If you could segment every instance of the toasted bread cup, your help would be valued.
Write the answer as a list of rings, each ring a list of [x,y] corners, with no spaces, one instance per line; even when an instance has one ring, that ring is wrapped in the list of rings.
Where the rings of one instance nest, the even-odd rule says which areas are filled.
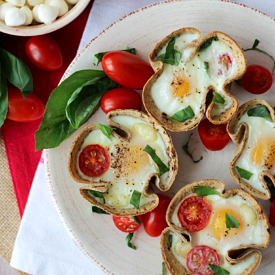
[[[133,110],[118,110],[107,113],[107,122],[109,127],[114,128],[109,138],[95,125],[88,126],[81,131],[75,140],[71,148],[68,165],[69,171],[72,177],[76,182],[81,183],[80,192],[82,196],[92,204],[116,216],[134,216],[146,213],[154,209],[158,204],[159,200],[157,196],[150,187],[150,183],[154,184],[162,191],[168,190],[174,181],[178,168],[178,158],[170,136],[166,130],[156,121],[145,114],[141,112]],[[94,177],[85,175],[84,170],[80,168],[80,155],[83,150],[91,144],[103,147],[109,158],[109,167],[103,174]],[[162,163],[167,168],[159,167],[154,160],[156,158],[143,150],[147,145],[151,147],[151,151],[157,155]]]
[[[160,240],[162,256],[165,264],[170,273],[174,275],[181,274],[192,274],[192,270],[189,269],[195,248],[202,246],[213,251],[213,253],[218,255],[219,261],[216,265],[235,275],[251,274],[256,270],[260,263],[261,259],[261,253],[253,248],[266,248],[270,240],[270,230],[268,221],[266,215],[257,200],[244,190],[237,188],[225,192],[225,184],[218,180],[205,179],[191,183],[182,188],[174,197],[171,202],[166,213],[166,219],[169,226],[162,232]],[[189,207],[186,201],[187,198],[196,200],[200,194],[199,200],[207,201],[211,208],[211,214],[209,211],[209,219],[205,227],[199,230],[192,228],[190,224],[184,227],[178,213]],[[225,216],[227,212],[236,218],[238,222],[238,228],[228,228],[225,223],[228,222]],[[209,189],[205,192],[205,188],[210,188],[211,191],[215,190],[217,194],[210,194]],[[202,216],[200,212],[196,210],[190,213]],[[193,210],[199,208],[192,204]],[[199,266],[199,259],[197,264]]]
[[[251,194],[265,200],[270,199],[271,194],[267,184],[275,185],[275,160],[275,114],[274,110],[266,101],[262,100],[252,99],[242,105],[227,126],[227,130],[237,149],[229,167],[230,172],[234,180],[243,188]]]
[[[230,94],[229,84],[234,80],[240,78],[244,73],[246,69],[246,61],[245,56],[242,50],[232,38],[221,32],[212,32],[201,38],[201,34],[199,30],[192,28],[184,28],[173,32],[158,43],[149,55],[149,60],[155,72],[145,85],[143,91],[143,102],[148,113],[155,118],[167,129],[178,132],[191,130],[197,126],[205,114],[210,121],[215,124],[220,124],[228,122],[236,112],[238,108],[238,102],[236,98]]]

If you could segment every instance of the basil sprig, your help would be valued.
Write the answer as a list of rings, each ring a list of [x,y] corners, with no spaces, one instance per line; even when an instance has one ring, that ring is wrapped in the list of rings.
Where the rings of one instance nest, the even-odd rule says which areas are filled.
[[[192,135],[194,134],[192,133],[191,133],[187,142],[187,143],[182,146],[182,148],[187,155],[191,158],[194,163],[198,163],[199,162],[203,159],[203,156],[201,156],[198,160],[194,160],[193,156],[190,152],[188,148],[189,147],[189,143]]]
[[[159,172],[160,176],[161,176],[167,172],[169,171],[168,167],[165,165],[156,153],[154,149],[148,145],[146,145],[146,146],[143,150],[149,154],[158,167],[159,168]]]
[[[255,107],[248,110],[247,113],[248,116],[259,117],[263,118],[269,121],[271,121],[270,117],[269,112],[266,106],[262,105]]]
[[[221,194],[217,191],[209,187],[205,186],[196,186],[198,187],[193,187],[194,190],[198,197],[201,197],[211,195],[219,195]]]
[[[95,197],[100,198],[103,200],[103,204],[105,204],[105,200],[104,195],[100,192],[98,191],[88,190],[88,193]]]
[[[225,211],[226,219],[226,228],[237,228],[239,227],[239,223],[236,219],[235,217],[230,214],[226,212]]]
[[[178,35],[174,35],[170,40],[167,45],[165,53],[158,56],[157,59],[158,60],[162,61],[165,63],[172,65],[179,65],[179,63],[181,56],[180,52],[179,52],[174,48],[177,36]]]
[[[135,250],[136,250],[136,246],[135,246],[131,243],[132,237],[133,239],[133,234],[135,233],[132,232],[130,233],[126,236],[126,240],[127,246]]]
[[[134,190],[131,196],[130,200],[130,204],[131,204],[136,208],[138,209],[140,204],[140,202],[141,192],[137,191],[138,190]]]
[[[223,268],[212,264],[210,262],[209,266],[211,269],[215,274],[216,275],[229,275],[230,273],[230,272]]]
[[[213,102],[217,105],[222,106],[226,106],[227,104],[224,99],[219,93],[213,92],[214,97],[213,98]]]
[[[141,224],[141,222],[138,218],[137,216],[132,216],[133,220],[138,224]]]
[[[241,177],[247,180],[248,180],[252,177],[253,173],[249,171],[239,167],[240,166],[236,166],[236,169],[238,173],[240,176]]]
[[[218,41],[218,37],[216,36],[212,36],[214,37],[211,37],[205,40],[200,46],[198,52],[201,52],[208,48],[212,43],[214,41]]]
[[[98,207],[94,206],[92,206],[91,209],[93,213],[101,214],[105,214],[109,215],[109,213],[105,211]]]
[[[114,129],[110,127],[102,124],[97,123],[99,124],[96,124],[97,126],[106,137],[111,140],[111,134],[113,130]]]
[[[190,119],[194,117],[194,115],[195,115],[193,110],[191,106],[189,106],[177,112],[169,118],[172,120],[179,122],[183,122]]]

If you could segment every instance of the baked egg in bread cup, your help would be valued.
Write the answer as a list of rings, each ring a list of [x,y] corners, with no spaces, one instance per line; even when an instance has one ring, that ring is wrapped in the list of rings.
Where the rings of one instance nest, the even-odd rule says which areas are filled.
[[[178,158],[170,136],[166,130],[154,119],[139,111],[131,110],[118,110],[107,113],[107,122],[108,126],[100,124],[90,125],[83,129],[76,138],[71,148],[68,166],[71,176],[76,182],[81,183],[80,190],[81,195],[92,204],[116,216],[134,216],[146,213],[152,210],[157,206],[159,201],[158,197],[154,192],[150,184],[154,184],[162,191],[168,190],[174,181],[178,168]]]
[[[255,198],[245,191],[239,188],[230,189],[225,193],[225,184],[218,180],[206,179],[191,183],[179,190],[170,203],[166,213],[166,219],[169,226],[161,233],[161,250],[164,263],[171,274],[232,274],[237,275],[252,274],[257,268],[261,261],[261,253],[254,248],[266,248],[270,240],[270,230],[268,220],[262,208]]]
[[[274,109],[265,100],[253,99],[243,104],[227,126],[227,129],[230,136],[237,148],[232,161],[229,166],[230,172],[233,178],[238,184],[252,195],[266,200],[270,199],[271,195],[267,184],[274,186],[275,184],[275,116]]]
[[[194,28],[183,28],[173,32],[158,43],[149,55],[149,60],[155,72],[143,88],[143,102],[148,113],[155,118],[167,129],[178,132],[191,130],[197,126],[205,114],[210,121],[215,124],[220,124],[228,122],[236,112],[238,108],[238,102],[236,98],[230,94],[229,84],[243,75],[246,69],[246,61],[245,56],[242,50],[234,40],[227,35],[221,32],[212,32],[201,38],[201,32]]]

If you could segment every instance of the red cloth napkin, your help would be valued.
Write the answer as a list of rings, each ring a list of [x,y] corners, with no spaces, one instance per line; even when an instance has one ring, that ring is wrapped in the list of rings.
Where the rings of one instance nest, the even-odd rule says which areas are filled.
[[[22,217],[35,172],[41,156],[42,150],[35,152],[35,145],[34,134],[38,127],[41,121],[26,123],[19,123],[6,120],[1,129],[6,151],[10,171],[13,183],[14,190],[18,205],[20,216]],[[34,87],[34,92],[45,104],[51,92],[58,84],[64,72],[75,56],[80,42],[93,1],[91,2],[79,17],[63,28],[52,33],[48,34],[55,39],[60,46],[62,50],[64,61],[63,67],[54,72],[48,72],[38,68],[30,62],[25,52],[25,47],[28,37],[23,37],[13,36],[1,33],[1,46],[22,59],[29,67],[33,75]]]

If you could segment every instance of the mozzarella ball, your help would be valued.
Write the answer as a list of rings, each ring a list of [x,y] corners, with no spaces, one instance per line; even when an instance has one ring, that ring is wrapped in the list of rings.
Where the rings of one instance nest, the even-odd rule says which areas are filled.
[[[46,0],[46,2],[44,2],[50,6],[55,7],[58,9],[58,16],[61,16],[65,14],[69,10],[68,5],[64,0]]]
[[[33,7],[39,5],[39,4],[43,4],[44,2],[44,0],[26,0],[26,2],[28,5]]]
[[[33,14],[30,8],[26,6],[23,7],[19,9],[25,14],[26,18],[24,25],[30,25],[32,23],[33,19]]]
[[[12,8],[13,6],[12,4],[8,3],[4,3],[0,5],[0,19],[3,21],[5,21],[5,15],[8,9]]]
[[[23,7],[25,5],[25,1],[27,0],[6,0],[6,1],[14,6]]]
[[[20,9],[16,7],[11,7],[13,8],[8,9],[5,15],[5,22],[7,26],[19,26],[24,24],[26,20],[26,17],[24,13]]]
[[[78,1],[79,0],[67,0],[65,1],[69,4],[75,5]]]
[[[33,18],[36,22],[41,23],[43,22],[39,19],[38,14],[38,10],[40,5],[36,5],[36,7],[35,5],[32,11],[33,15]]]
[[[38,22],[48,24],[52,23],[57,17],[58,15],[58,9],[55,7],[50,6],[47,4],[41,4],[39,5],[34,7],[33,11],[34,19]]]

